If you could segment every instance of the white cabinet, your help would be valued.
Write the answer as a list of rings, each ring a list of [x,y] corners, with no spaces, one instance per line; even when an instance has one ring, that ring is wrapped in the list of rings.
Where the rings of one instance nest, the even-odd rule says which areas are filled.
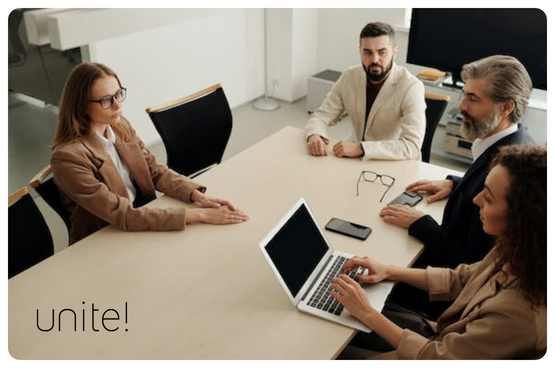
[[[341,72],[327,69],[308,78],[307,95],[307,112],[312,113],[320,106],[335,83],[339,79]]]

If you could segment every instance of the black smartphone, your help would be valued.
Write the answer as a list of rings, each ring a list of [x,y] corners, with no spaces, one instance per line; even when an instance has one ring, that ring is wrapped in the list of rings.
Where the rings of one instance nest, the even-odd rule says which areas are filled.
[[[423,199],[423,197],[417,193],[410,191],[405,191],[400,195],[389,203],[387,204],[389,205],[394,204],[407,205],[411,207],[415,206],[418,203]]]
[[[366,226],[358,224],[335,218],[333,218],[326,224],[325,229],[362,240],[364,240],[369,236],[372,231],[372,229]]]

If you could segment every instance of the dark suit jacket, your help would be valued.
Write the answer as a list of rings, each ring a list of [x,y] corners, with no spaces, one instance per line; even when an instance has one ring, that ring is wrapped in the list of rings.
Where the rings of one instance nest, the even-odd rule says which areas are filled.
[[[532,142],[531,138],[519,123],[518,131],[500,140],[486,150],[468,169],[463,178],[455,177],[447,177],[454,182],[453,190],[445,207],[441,226],[431,217],[427,215],[414,222],[409,228],[409,234],[422,241],[425,247],[424,252],[415,263],[415,267],[437,266],[454,268],[462,263],[469,264],[482,260],[493,246],[493,238],[484,232],[480,219],[479,207],[472,203],[474,197],[483,189],[485,180],[488,173],[490,164],[502,146]]]

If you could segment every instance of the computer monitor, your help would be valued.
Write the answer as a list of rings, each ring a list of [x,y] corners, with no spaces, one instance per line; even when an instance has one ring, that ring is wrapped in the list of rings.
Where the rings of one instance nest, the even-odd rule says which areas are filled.
[[[408,63],[435,68],[452,73],[454,82],[459,81],[462,67],[466,63],[496,54],[511,55],[520,60],[529,72],[534,88],[547,90],[547,21],[545,13],[539,9],[415,9],[412,12],[407,59]]]

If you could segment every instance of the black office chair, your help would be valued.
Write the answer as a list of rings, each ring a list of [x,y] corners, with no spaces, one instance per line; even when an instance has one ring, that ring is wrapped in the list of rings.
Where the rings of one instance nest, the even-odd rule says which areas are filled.
[[[425,94],[426,110],[426,130],[423,144],[421,150],[422,161],[429,163],[430,157],[432,140],[439,122],[443,115],[451,96],[428,93]]]
[[[166,149],[168,167],[186,176],[193,177],[220,163],[232,131],[232,113],[220,83],[213,86],[178,100],[146,109],[164,143]]]
[[[60,198],[60,193],[51,175],[52,171],[51,166],[49,165],[43,169],[30,181],[29,186],[35,190],[41,197],[61,218],[65,224],[69,233],[71,226],[70,214],[63,205]]]
[[[39,209],[31,196],[27,187],[25,187],[9,196],[8,219],[8,279],[27,269],[54,254],[54,248],[52,236],[48,227]]]

